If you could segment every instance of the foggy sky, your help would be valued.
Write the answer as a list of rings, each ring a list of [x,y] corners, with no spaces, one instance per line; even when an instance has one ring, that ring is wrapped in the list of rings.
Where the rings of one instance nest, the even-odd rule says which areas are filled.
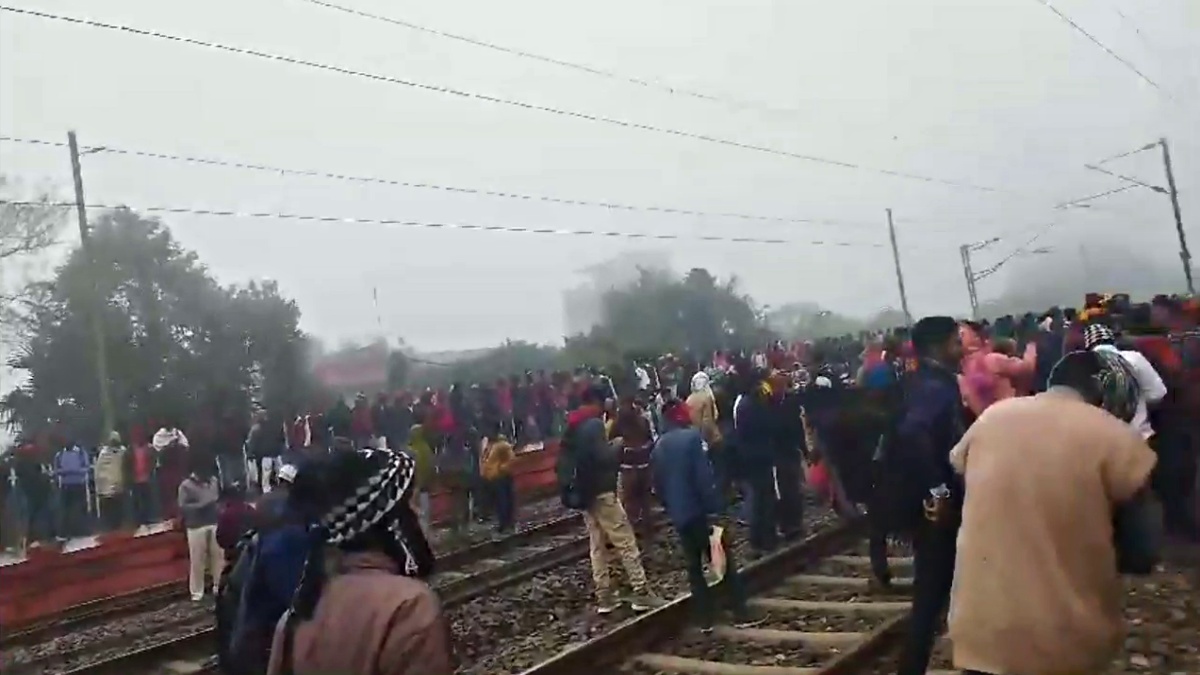
[[[625,204],[848,221],[840,225],[774,223],[580,207],[205,167],[100,153],[83,158],[87,201],[477,224],[790,239],[790,245],[669,243],[675,266],[737,275],[760,303],[810,301],[860,315],[898,304],[883,211],[894,208],[912,313],[965,312],[967,304],[957,246],[995,235],[1005,239],[977,257],[977,269],[991,264],[1053,222],[1037,245],[1055,247],[1039,264],[1079,266],[1081,241],[1139,248],[1178,268],[1169,201],[1149,190],[1129,190],[1084,210],[1054,211],[1053,205],[1122,185],[1082,165],[1168,136],[1194,256],[1200,257],[1200,7],[1189,0],[1102,1],[1062,0],[1054,4],[1162,87],[1156,91],[1034,0],[855,0],[844,2],[616,0],[607,3],[341,0],[341,4],[548,56],[749,102],[777,111],[741,110],[512,56],[291,0],[172,2],[140,0],[5,0],[7,4],[146,28],[476,92],[851,162],[999,188],[987,193],[828,166],[154,40],[0,12],[0,134],[60,140],[73,127],[84,143],[428,183]],[[561,291],[579,281],[572,271],[645,243],[623,240],[169,215],[172,232],[225,283],[272,277],[301,304],[304,328],[331,343],[385,332],[425,349],[477,348],[510,338],[555,342],[562,334]],[[70,175],[66,150],[0,143],[0,172],[28,182],[48,180],[69,197]],[[1154,184],[1165,184],[1157,150],[1105,166]],[[982,299],[1000,292],[1016,264],[979,285]],[[878,248],[827,247],[812,241],[852,241]],[[379,289],[378,323],[371,288]]]

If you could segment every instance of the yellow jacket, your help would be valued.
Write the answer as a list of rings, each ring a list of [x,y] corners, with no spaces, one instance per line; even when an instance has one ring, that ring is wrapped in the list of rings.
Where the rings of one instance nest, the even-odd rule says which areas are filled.
[[[481,476],[486,480],[492,480],[511,475],[512,465],[515,460],[515,455],[512,445],[507,441],[502,439],[490,443],[486,449],[481,459]]]

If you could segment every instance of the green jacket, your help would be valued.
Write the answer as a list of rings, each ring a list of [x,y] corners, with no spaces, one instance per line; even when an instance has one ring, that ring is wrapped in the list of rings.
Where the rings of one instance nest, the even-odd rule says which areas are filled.
[[[416,491],[426,491],[430,489],[434,479],[435,469],[433,448],[427,439],[421,424],[411,426],[408,442],[408,451],[412,455],[416,465],[415,472]]]

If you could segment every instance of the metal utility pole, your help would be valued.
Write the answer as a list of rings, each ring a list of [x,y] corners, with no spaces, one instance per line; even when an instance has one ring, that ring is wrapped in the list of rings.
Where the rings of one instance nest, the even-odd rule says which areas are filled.
[[[87,273],[91,278],[88,290],[91,294],[86,305],[92,327],[96,364],[96,375],[99,387],[99,395],[103,419],[101,443],[107,442],[108,436],[115,428],[115,413],[111,397],[102,313],[102,298],[100,288],[97,284],[99,274],[94,252],[90,240],[90,233],[84,196],[79,148],[75,131],[68,131],[68,141],[75,194],[81,245],[87,265]]]
[[[976,277],[972,267],[970,256],[971,252],[971,245],[965,244],[960,247],[960,255],[968,293],[972,319],[977,321],[978,317],[978,301],[975,283]]]
[[[893,218],[892,209],[886,209],[890,240],[902,309],[905,316],[906,324],[911,327],[912,323],[912,317],[909,308],[898,248]]]
[[[1188,294],[1196,294],[1191,266],[1191,255],[1187,244],[1185,231],[1183,227],[1181,212],[1169,149],[1166,138],[1160,138],[1158,143],[1161,147],[1169,194],[1171,201],[1180,250],[1179,255],[1183,265]]]

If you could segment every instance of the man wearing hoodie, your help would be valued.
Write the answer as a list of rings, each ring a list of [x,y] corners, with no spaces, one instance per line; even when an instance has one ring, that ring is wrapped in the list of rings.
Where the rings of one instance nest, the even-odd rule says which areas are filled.
[[[195,468],[180,484],[178,490],[178,506],[186,533],[189,553],[189,589],[193,601],[199,601],[203,598],[205,589],[205,572],[207,568],[213,579],[213,589],[218,588],[222,569],[224,565],[223,553],[215,538],[219,507],[219,482],[207,466]]]
[[[645,611],[658,605],[659,601],[649,590],[636,538],[626,513],[617,495],[619,452],[623,439],[607,440],[601,405],[608,393],[589,386],[581,395],[581,406],[568,415],[566,439],[562,452],[569,452],[575,465],[575,477],[583,508],[584,521],[589,535],[590,557],[599,614],[609,614],[621,604],[613,591],[606,545],[611,543],[617,552],[633,591],[630,603],[633,611]]]
[[[725,511],[724,499],[717,489],[714,474],[707,456],[708,448],[701,431],[692,426],[690,405],[674,400],[663,410],[668,429],[657,441],[651,456],[656,491],[679,537],[685,557],[689,582],[701,627],[706,632],[712,629],[714,609],[704,570],[704,560],[710,553],[710,539],[712,527]],[[728,593],[728,601],[738,627],[749,627],[757,624],[748,611],[745,591],[733,555],[732,547],[726,547],[726,568],[722,586]]]
[[[76,444],[58,451],[54,459],[54,466],[60,492],[61,510],[61,535],[67,538],[87,535],[88,495],[88,482],[92,467],[91,456],[80,446]]]

